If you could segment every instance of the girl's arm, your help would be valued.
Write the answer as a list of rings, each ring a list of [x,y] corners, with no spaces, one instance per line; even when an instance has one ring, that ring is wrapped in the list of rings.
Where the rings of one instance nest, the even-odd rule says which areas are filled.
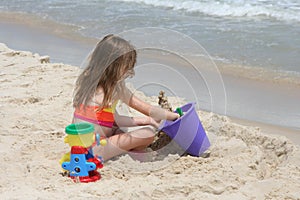
[[[149,116],[155,120],[158,121],[166,119],[169,120],[174,120],[178,118],[179,118],[179,114],[168,111],[157,106],[153,106],[143,101],[137,97],[126,87],[125,86],[123,93],[123,94],[120,98],[122,101],[134,109],[144,114],[145,115]]]
[[[148,117],[131,117],[119,115],[116,111],[114,114],[114,116],[116,124],[120,127],[126,127],[141,126],[150,125],[155,127],[158,128],[159,124],[153,118],[146,116]]]

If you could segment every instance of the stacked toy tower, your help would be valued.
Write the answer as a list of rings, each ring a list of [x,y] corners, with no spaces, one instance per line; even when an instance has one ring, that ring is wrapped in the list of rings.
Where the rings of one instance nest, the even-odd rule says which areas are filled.
[[[64,155],[60,161],[60,163],[63,169],[69,172],[69,177],[73,179],[76,182],[92,182],[100,180],[101,176],[97,169],[103,168],[103,161],[101,157],[93,155],[92,147],[97,144],[98,145],[105,145],[107,140],[101,140],[99,135],[94,133],[94,125],[87,123],[78,123],[76,124],[71,124],[66,127],[65,131],[67,135],[65,138],[65,143],[68,143],[71,148],[70,152]]]

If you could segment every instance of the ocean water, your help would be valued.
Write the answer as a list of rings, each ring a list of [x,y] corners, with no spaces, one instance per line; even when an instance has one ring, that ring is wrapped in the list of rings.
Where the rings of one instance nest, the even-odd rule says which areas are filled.
[[[273,70],[284,71],[288,71],[289,73],[300,72],[300,1],[296,0],[63,0],[1,0],[0,7],[0,11],[29,13],[40,16],[45,19],[49,19],[66,24],[71,24],[77,26],[77,31],[81,34],[88,37],[101,37],[105,34],[110,33],[117,33],[135,28],[146,27],[155,27],[166,28],[178,31],[191,37],[204,47],[213,58],[221,60],[225,62],[232,62],[248,66],[268,68]]]
[[[247,72],[249,69],[270,70],[279,74],[285,79],[289,79],[295,76],[300,78],[300,0],[294,0],[63,0],[0,0],[0,13],[13,13],[34,15],[46,21],[50,20],[61,24],[72,25],[72,30],[87,38],[100,38],[109,33],[119,33],[133,29],[147,27],[155,27],[172,30],[187,36],[202,46],[207,53],[216,61],[226,64],[235,64]],[[281,87],[279,93],[268,93],[272,90],[261,89],[261,85],[245,85],[246,90],[235,86],[241,86],[232,80],[224,80],[231,84],[231,88],[227,88],[227,114],[233,116],[296,128],[300,130],[300,108],[298,104],[300,91],[297,95],[282,94],[286,89]],[[207,110],[211,110],[209,91],[200,94],[201,104]],[[193,52],[188,44],[180,43],[182,49]],[[164,38],[175,40],[166,33],[160,45],[164,45]],[[200,86],[202,91],[206,91],[206,85]],[[258,79],[264,79],[264,77],[257,74]],[[220,108],[218,113],[225,114]],[[188,91],[182,90],[181,95]],[[63,58],[57,61],[64,62]]]

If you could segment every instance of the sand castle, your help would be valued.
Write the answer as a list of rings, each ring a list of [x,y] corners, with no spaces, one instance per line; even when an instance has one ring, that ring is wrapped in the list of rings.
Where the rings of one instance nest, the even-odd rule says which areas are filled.
[[[158,150],[170,143],[172,139],[166,134],[162,131],[157,131],[155,137],[154,141],[149,147],[154,151]],[[158,105],[159,105],[163,108],[170,111],[173,111],[171,106],[170,103],[169,103],[164,91],[160,91],[158,97]]]

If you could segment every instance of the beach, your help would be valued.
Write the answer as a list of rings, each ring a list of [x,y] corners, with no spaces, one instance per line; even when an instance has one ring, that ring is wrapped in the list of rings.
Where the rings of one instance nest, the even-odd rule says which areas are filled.
[[[62,141],[65,135],[64,128],[70,123],[72,116],[72,93],[75,80],[79,73],[79,68],[61,63],[41,63],[41,56],[35,53],[11,50],[2,43],[0,47],[1,79],[1,132],[0,136],[1,148],[1,169],[0,191],[4,199],[84,199],[106,198],[117,199],[164,199],[168,198],[183,199],[299,199],[300,177],[300,159],[299,144],[281,135],[275,135],[278,131],[275,127],[268,133],[264,132],[257,126],[247,126],[239,124],[227,117],[208,112],[198,111],[204,127],[211,142],[210,155],[205,158],[170,154],[161,160],[142,163],[126,155],[112,161],[107,161],[100,171],[102,178],[99,182],[84,184],[76,184],[70,179],[61,175],[61,168],[58,161],[70,148]],[[155,105],[157,100],[154,96],[148,97],[141,92],[137,92],[138,96]],[[175,99],[169,98],[174,106],[184,103]],[[134,115],[134,111],[129,112]]]
[[[185,1],[111,0],[95,1],[25,1],[2,1],[0,8],[0,128],[1,172],[0,187],[1,199],[189,199],[277,199],[300,200],[300,81],[299,58],[300,48],[299,4],[293,0],[281,1],[258,1],[254,0],[232,1],[205,1],[199,0]],[[160,151],[150,151],[146,155],[146,162],[141,162],[126,154],[105,162],[103,168],[98,170],[102,177],[100,181],[86,184],[74,182],[63,174],[59,161],[64,154],[70,151],[70,147],[64,143],[65,127],[71,123],[73,115],[72,100],[76,79],[86,64],[86,59],[100,38],[111,33],[119,35],[132,43],[136,48],[138,53],[134,77],[126,80],[126,84],[138,97],[157,107],[159,90],[164,90],[173,109],[190,102],[195,102],[198,115],[211,143],[210,148],[200,157],[186,156],[174,141]],[[117,107],[118,112],[131,116],[142,115],[120,102]]]

